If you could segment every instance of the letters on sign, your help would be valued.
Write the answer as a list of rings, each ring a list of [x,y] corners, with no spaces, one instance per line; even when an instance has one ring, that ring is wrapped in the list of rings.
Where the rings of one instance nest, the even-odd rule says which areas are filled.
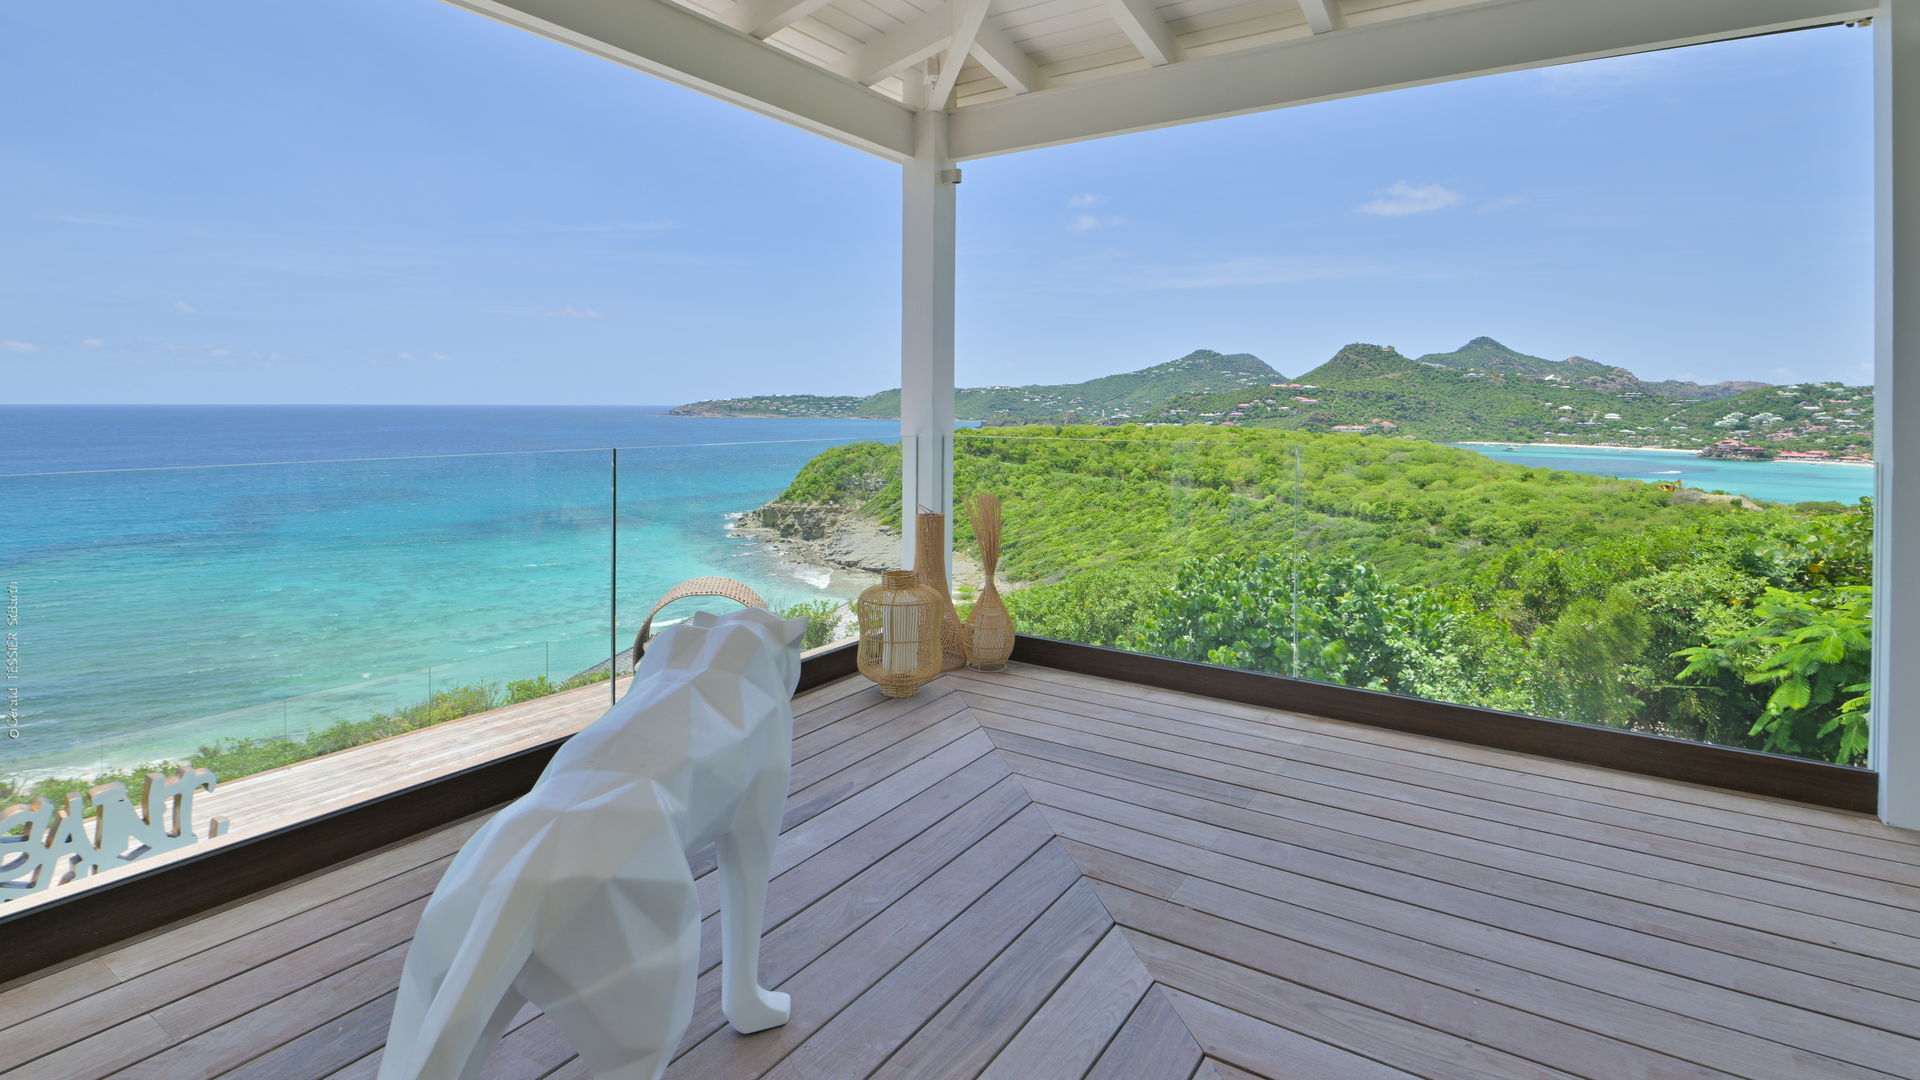
[[[199,790],[213,791],[218,779],[206,768],[183,768],[176,774],[149,773],[139,807],[130,798],[124,784],[116,782],[68,794],[62,807],[43,797],[0,811],[0,901],[16,898],[121,866],[147,855],[182,848],[195,842],[191,813],[193,797]],[[208,839],[225,834],[227,823],[224,818],[213,818],[208,829]],[[87,815],[89,808],[99,811],[89,829]]]

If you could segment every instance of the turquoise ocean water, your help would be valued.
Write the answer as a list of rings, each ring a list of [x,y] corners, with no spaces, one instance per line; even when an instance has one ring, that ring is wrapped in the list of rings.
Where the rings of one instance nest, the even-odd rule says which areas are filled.
[[[288,734],[421,701],[438,688],[547,675],[559,682],[625,646],[660,593],[683,578],[714,573],[748,581],[775,605],[853,595],[862,583],[787,564],[727,531],[728,518],[775,497],[808,459],[833,444],[895,437],[893,421],[706,420],[668,417],[651,408],[7,408],[0,409],[6,447],[0,454],[0,582],[15,610],[17,713],[0,738],[0,775],[79,774],[181,754],[215,738]],[[618,542],[615,537],[614,446],[618,446]]]
[[[1653,482],[1676,480],[1688,487],[1706,491],[1720,490],[1768,502],[1835,501],[1850,504],[1873,493],[1874,469],[1870,466],[1792,462],[1745,462],[1702,459],[1689,454],[1666,451],[1520,444],[1496,444],[1455,444],[1505,462]]]
[[[729,519],[776,496],[805,462],[830,445],[895,438],[895,422],[673,418],[647,407],[48,407],[0,407],[0,602],[17,621],[0,710],[0,776],[82,775],[183,754],[212,739],[290,734],[422,701],[438,688],[547,675],[558,682],[624,648],[659,594],[684,578],[714,573],[746,580],[776,605],[849,597],[867,582],[791,565],[727,530]],[[1565,447],[1477,448],[1505,461],[1731,490],[1774,501],[1852,500],[1871,490],[1870,468],[1709,462],[1680,455]]]

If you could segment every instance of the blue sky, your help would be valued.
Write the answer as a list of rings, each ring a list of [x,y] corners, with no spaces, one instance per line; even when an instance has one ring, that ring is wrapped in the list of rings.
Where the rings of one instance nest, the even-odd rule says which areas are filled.
[[[0,7],[0,316],[0,402],[664,403],[756,391],[861,393],[897,384],[899,191],[896,166],[429,0],[331,0],[326,4],[114,2]],[[1479,333],[1551,359],[1579,354],[1654,377],[1867,380],[1871,345],[1870,48],[1866,32],[1831,29],[1446,84],[967,163],[961,193],[958,365],[962,384],[1070,381],[1153,364],[1199,348],[1253,352],[1294,376],[1353,340],[1391,345],[1410,355],[1453,348]]]

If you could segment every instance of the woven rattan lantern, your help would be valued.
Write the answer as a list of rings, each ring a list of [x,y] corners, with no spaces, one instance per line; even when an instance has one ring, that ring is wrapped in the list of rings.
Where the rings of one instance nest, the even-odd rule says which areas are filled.
[[[943,657],[940,595],[912,571],[887,571],[879,584],[864,591],[855,603],[860,632],[856,664],[861,674],[877,684],[888,697],[907,697],[916,694],[921,686],[940,675]]]

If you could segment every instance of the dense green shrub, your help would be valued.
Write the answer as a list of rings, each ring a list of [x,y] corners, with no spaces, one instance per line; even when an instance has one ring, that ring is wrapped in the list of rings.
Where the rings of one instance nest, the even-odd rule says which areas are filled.
[[[840,625],[847,612],[846,605],[830,600],[819,600],[791,605],[777,612],[784,618],[807,618],[808,625],[801,642],[802,651],[818,648],[829,643],[837,638]]]
[[[956,434],[955,492],[993,491],[1004,499],[1006,600],[1022,631],[1623,728],[1854,761],[1863,750],[1871,504],[1751,507],[1641,483],[1503,463],[1465,450],[1412,440],[1246,428],[1032,427]],[[823,453],[799,473],[785,499],[833,504],[897,522],[898,447],[870,444]],[[973,543],[963,515],[956,516],[956,544]]]

